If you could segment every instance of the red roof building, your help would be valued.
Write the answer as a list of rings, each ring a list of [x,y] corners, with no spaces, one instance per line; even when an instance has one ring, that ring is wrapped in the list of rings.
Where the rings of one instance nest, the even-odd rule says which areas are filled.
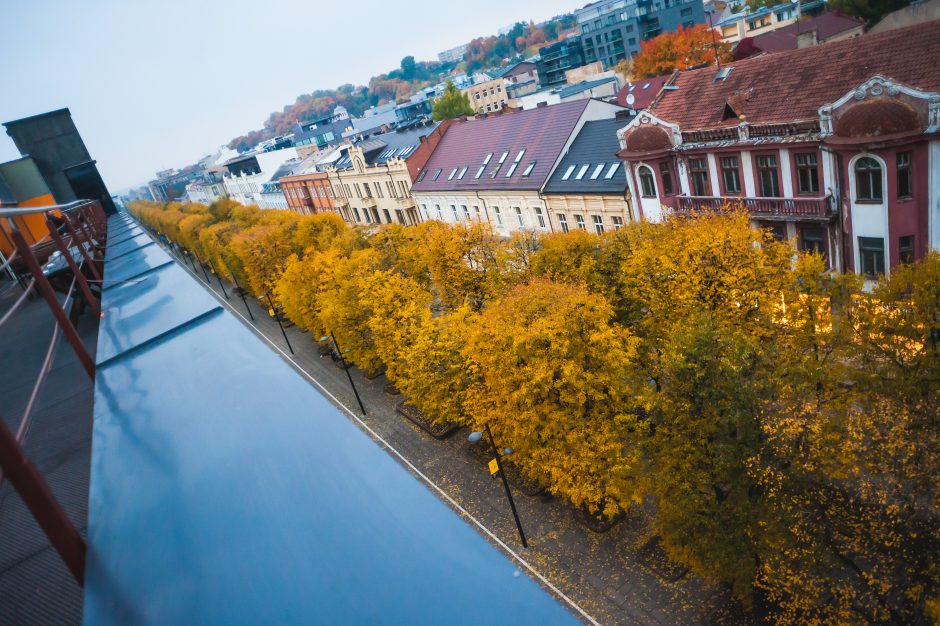
[[[549,208],[542,194],[548,180],[586,122],[614,118],[621,107],[595,99],[585,99],[479,118],[454,121],[411,187],[423,220],[434,219],[450,223],[462,221],[489,221],[499,233],[506,235],[517,230],[551,231],[557,227],[548,214]]]
[[[655,99],[665,84],[672,78],[672,74],[667,74],[661,76],[634,80],[627,83],[617,94],[616,101],[618,105],[638,111],[647,108]]]
[[[793,241],[795,246],[825,253],[833,268],[875,275],[890,272],[897,264],[924,256],[930,247],[940,248],[940,65],[925,60],[940,58],[940,20],[908,28],[741,60],[720,68],[710,67],[675,73],[649,107],[619,131],[620,155],[627,165],[628,180],[637,208],[646,219],[659,220],[665,211],[685,212],[740,200],[751,211],[755,224],[772,228],[777,236]]]

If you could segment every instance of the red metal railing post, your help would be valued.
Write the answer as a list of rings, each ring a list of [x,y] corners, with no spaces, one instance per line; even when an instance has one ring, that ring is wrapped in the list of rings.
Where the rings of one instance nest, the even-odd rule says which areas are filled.
[[[100,314],[100,307],[98,302],[92,293],[85,277],[73,258],[70,250],[65,244],[60,236],[56,227],[47,215],[46,223],[51,236],[60,252],[64,256],[69,267],[73,273],[84,296],[94,311],[96,316]]]
[[[75,328],[69,320],[52,287],[42,272],[41,268],[19,229],[13,228],[12,237],[21,256],[36,281],[36,285],[49,306],[56,320],[62,329],[81,363],[92,381],[95,377],[95,366],[94,361],[82,342]]]
[[[93,252],[94,250],[93,244],[86,239],[84,231],[81,231],[81,235],[76,229],[66,215],[64,221],[67,228],[73,241],[79,242],[79,248],[96,281],[101,281],[102,277],[96,262],[88,253],[84,246],[86,240]]]
[[[86,551],[86,544],[34,465],[28,458],[17,440],[1,418],[0,421],[0,467],[9,480],[73,575],[80,586],[84,585],[84,575]]]

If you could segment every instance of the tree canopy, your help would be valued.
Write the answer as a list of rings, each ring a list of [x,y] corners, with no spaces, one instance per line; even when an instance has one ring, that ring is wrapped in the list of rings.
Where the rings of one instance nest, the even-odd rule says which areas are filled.
[[[438,98],[434,99],[432,103],[432,116],[435,121],[457,118],[463,115],[472,115],[474,111],[467,94],[458,90],[452,81],[448,81],[443,94]]]
[[[756,606],[773,623],[932,623],[940,616],[940,252],[896,268],[869,293],[857,275],[832,275],[819,255],[800,252],[751,225],[743,208],[631,224],[599,236],[584,231],[500,238],[484,223],[449,225],[433,221],[410,227],[387,225],[369,231],[348,226],[336,217],[243,207],[222,200],[214,205],[133,203],[129,209],[142,221],[259,296],[269,292],[288,318],[315,338],[332,331],[356,367],[385,375],[433,424],[492,425],[502,445],[513,447],[512,465],[555,495],[604,518],[641,505],[651,516],[643,536],[657,535],[668,556],[705,579],[725,582],[745,606]]]
[[[676,31],[664,33],[650,40],[641,42],[640,51],[633,59],[633,75],[638,78],[654,77],[670,73],[678,69],[686,69],[704,64],[715,64],[716,58],[723,62],[728,62],[732,58],[730,45],[722,41],[715,31],[702,23],[689,28],[680,26]]]

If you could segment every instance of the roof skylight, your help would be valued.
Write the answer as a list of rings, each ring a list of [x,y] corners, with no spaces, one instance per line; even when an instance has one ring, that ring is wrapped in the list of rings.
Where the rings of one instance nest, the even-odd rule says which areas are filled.
[[[438,168],[432,178],[432,181],[437,181],[440,176],[442,172],[442,168]]]
[[[464,166],[460,171],[457,177],[458,181],[459,180],[463,179],[468,169],[468,166]]]
[[[570,165],[567,169],[562,177],[562,180],[568,180],[575,169],[575,165]]]
[[[501,156],[498,162],[500,164],[502,164],[504,162],[508,155],[508,152],[504,152]]]
[[[621,164],[619,161],[612,164],[605,175],[605,179],[612,179],[615,174],[618,170]]]
[[[455,167],[449,175],[447,179],[448,180],[452,180],[457,173],[459,168]]]
[[[577,175],[575,177],[576,180],[581,180],[587,171],[590,165],[586,164],[587,165],[582,165],[578,171]]]
[[[596,180],[599,176],[604,168],[604,164],[602,163],[597,165],[590,175],[590,180]]]
[[[528,164],[522,174],[523,177],[528,177],[531,173],[535,166],[537,162],[538,161],[532,161],[532,162]]]

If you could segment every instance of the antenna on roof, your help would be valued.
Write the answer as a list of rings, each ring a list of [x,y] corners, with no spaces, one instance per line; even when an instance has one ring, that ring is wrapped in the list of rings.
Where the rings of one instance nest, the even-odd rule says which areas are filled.
[[[707,12],[708,17],[709,29],[712,35],[713,49],[714,54],[715,58],[716,67],[721,68],[720,59],[718,52],[718,45],[717,45],[715,29],[712,24],[712,20],[713,10]]]

